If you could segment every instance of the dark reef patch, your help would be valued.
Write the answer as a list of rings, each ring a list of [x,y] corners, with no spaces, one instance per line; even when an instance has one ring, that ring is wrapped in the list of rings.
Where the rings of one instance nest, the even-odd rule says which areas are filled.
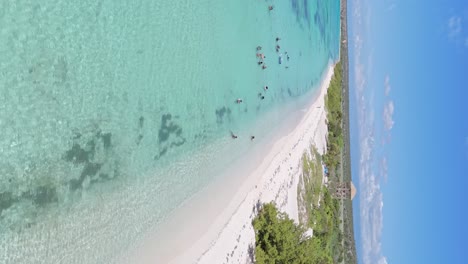
[[[112,144],[112,132],[102,133],[100,129],[97,129],[93,136],[81,146],[77,141],[83,137],[79,133],[75,132],[72,138],[74,141],[72,148],[64,153],[64,160],[71,162],[76,165],[82,165],[83,168],[78,178],[70,180],[68,184],[70,190],[75,191],[82,188],[84,180],[89,176],[90,178],[90,183],[98,182],[110,178],[108,173],[103,172],[99,173],[107,158],[99,161],[95,160],[96,152],[100,150],[105,152],[97,156],[102,158],[103,154],[106,158],[111,154]],[[104,179],[101,179],[101,175],[106,175]],[[79,134],[79,137],[75,136]]]
[[[180,117],[177,115],[173,116],[169,113],[161,115],[161,126],[158,132],[158,140],[160,147],[159,153],[153,158],[158,160],[161,156],[165,155],[170,148],[182,146],[187,140],[182,136],[183,132],[183,128],[174,121]]]
[[[307,23],[310,27],[310,20],[309,9],[308,0],[303,0],[303,13],[305,20],[309,23]]]
[[[144,117],[142,116],[140,116],[139,121],[139,128],[142,129],[144,125]]]
[[[183,138],[179,140],[171,143],[170,146],[171,147],[177,147],[182,146],[185,142],[185,138],[184,140]]]
[[[219,108],[215,110],[216,117],[216,121],[218,124],[222,124],[224,121],[225,116],[227,117],[230,122],[231,118],[231,109],[223,106],[224,107]]]
[[[140,144],[143,138],[143,135],[141,134],[139,134],[137,138],[136,143],[138,146]]]
[[[111,179],[109,175],[110,174],[104,173],[100,173],[99,176],[100,179],[106,180],[110,180]]]
[[[88,162],[90,163],[87,163],[82,172],[80,176],[80,179],[84,179],[87,176],[95,176],[102,166],[103,165],[98,163],[94,163]]]
[[[291,0],[291,7],[293,11],[293,12],[296,16],[296,19],[298,23],[301,27],[304,27],[304,20],[306,25],[309,27],[311,26],[310,13],[309,3],[308,0],[301,0],[303,1],[297,0]]]
[[[66,152],[64,157],[66,161],[75,163],[76,164],[84,163],[89,161],[90,155],[93,154],[89,152],[82,148],[81,147],[79,144],[74,144],[71,149]]]
[[[88,182],[90,186],[95,183],[110,180],[119,176],[119,164],[114,155],[113,146],[112,133],[108,132],[104,133],[100,129],[95,127],[91,130],[79,131],[75,128],[70,135],[71,147],[62,153],[62,158],[68,165],[71,178],[68,182],[55,182],[46,177],[42,177],[28,185],[28,189],[20,192],[0,192],[0,224],[5,224],[1,221],[6,217],[5,210],[11,208],[16,210],[16,206],[22,206],[23,204],[32,205],[28,209],[30,217],[19,220],[17,226],[12,228],[16,230],[20,230],[30,227],[35,224],[35,217],[45,213],[55,204],[62,202],[62,196],[67,194],[62,193],[62,188],[67,188],[71,191],[78,191],[83,188]],[[13,180],[9,179],[9,183],[12,184]]]
[[[70,179],[69,186],[69,190],[74,191],[78,190],[78,189],[82,188],[82,181],[79,180],[81,179],[72,179],[71,181]]]
[[[157,160],[158,159],[162,156],[166,154],[168,149],[167,147],[164,147],[159,153],[157,156]]]
[[[111,140],[112,134],[110,133],[103,133],[105,134],[101,134],[101,138],[103,143],[103,147],[107,150],[111,147]]]
[[[141,142],[143,138],[143,129],[145,121],[145,118],[142,116],[140,116],[138,120],[138,126],[139,132],[138,136],[136,140],[136,145],[138,146]]]
[[[167,141],[169,138],[171,134],[175,134],[176,133],[180,135],[182,132],[182,128],[171,121],[173,115],[169,114],[164,114],[161,119],[161,127],[159,130],[158,135],[158,139],[160,144]]]
[[[327,13],[322,10],[323,8],[321,5],[321,1],[317,1],[317,6],[316,11],[314,15],[314,22],[317,26],[319,30],[322,39],[326,38],[325,37],[325,22],[328,18],[329,17],[324,17],[320,14],[326,13],[325,14],[325,16],[327,16],[326,14]]]
[[[40,207],[43,207],[49,204],[58,202],[58,195],[55,187],[47,186],[40,186],[34,190],[24,193],[23,192],[22,198],[30,200],[32,200],[34,204]]]
[[[80,139],[82,135],[81,133],[77,132],[75,132],[72,138],[75,140],[76,139]]]
[[[194,139],[197,140],[204,140],[208,138],[207,134],[206,136],[206,132],[204,129],[203,131],[199,133],[194,135]]]
[[[16,203],[27,200],[31,201],[35,206],[40,207],[44,207],[50,204],[55,203],[59,201],[57,192],[55,187],[51,186],[40,186],[34,189],[24,192],[21,195],[17,196],[10,192],[6,192],[0,193],[0,219],[2,214],[2,211],[8,209]]]
[[[72,179],[69,183],[69,189],[73,191],[74,191],[83,187],[83,183],[88,175],[91,179],[91,183],[97,182],[101,179],[97,179],[91,178],[97,175],[101,168],[103,164],[99,163],[95,163],[89,162],[87,163],[86,163],[78,179]],[[108,175],[104,173],[99,173],[99,177],[102,175]],[[108,178],[108,176],[105,177]]]
[[[12,194],[11,192],[4,192],[0,193],[0,218],[2,214],[2,211],[7,209],[13,205],[17,200]]]

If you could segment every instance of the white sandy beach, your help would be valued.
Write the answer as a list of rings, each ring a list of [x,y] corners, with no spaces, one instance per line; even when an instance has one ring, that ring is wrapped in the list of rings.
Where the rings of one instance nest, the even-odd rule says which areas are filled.
[[[273,201],[284,212],[297,222],[298,218],[297,192],[298,184],[302,171],[301,156],[313,144],[322,155],[326,147],[326,135],[327,131],[325,105],[324,99],[333,73],[333,66],[329,66],[325,72],[317,95],[302,116],[296,127],[289,134],[285,135],[275,142],[258,166],[248,172],[241,182],[220,182],[210,187],[214,192],[210,197],[196,198],[186,204],[183,213],[174,216],[174,220],[167,224],[159,236],[170,239],[149,241],[130,258],[125,261],[131,263],[250,263],[249,247],[254,248],[255,235],[251,223],[256,214],[255,205],[259,202],[264,203]],[[194,217],[187,220],[187,212],[191,213]]]

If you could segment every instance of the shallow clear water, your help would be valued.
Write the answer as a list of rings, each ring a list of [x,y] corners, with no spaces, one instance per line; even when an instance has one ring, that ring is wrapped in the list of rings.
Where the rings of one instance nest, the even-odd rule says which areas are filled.
[[[99,1],[52,1],[0,0],[0,151],[0,263],[107,263],[134,244],[171,211],[221,173],[224,167],[247,152],[256,143],[249,140],[252,134],[258,138],[276,125],[279,119],[287,117],[287,112],[265,119],[268,114],[307,96],[318,82],[325,67],[338,56],[339,36],[339,0],[317,1],[258,1],[246,0],[152,1],[148,0],[130,1],[105,0]],[[256,49],[260,45],[267,67],[264,71],[257,63]],[[236,140],[231,139],[230,130],[240,137]],[[244,103],[236,104],[236,98],[242,98]],[[274,9],[268,12],[268,5],[274,5]],[[275,45],[280,45],[279,53],[275,51]]]

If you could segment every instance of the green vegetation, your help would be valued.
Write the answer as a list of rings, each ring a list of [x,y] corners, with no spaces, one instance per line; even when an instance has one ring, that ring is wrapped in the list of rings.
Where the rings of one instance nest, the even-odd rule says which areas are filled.
[[[349,93],[349,77],[348,48],[347,11],[347,0],[341,0],[341,35],[340,56],[342,71],[342,98],[344,99],[342,103],[343,115],[343,121],[342,125],[344,142],[344,146],[342,150],[341,181],[352,181],[351,172],[350,141],[350,131],[349,108],[349,98],[351,97]],[[349,264],[356,264],[357,260],[356,249],[354,237],[353,214],[352,200],[343,200],[342,203],[343,213],[342,211],[344,241],[343,243],[345,248],[344,263]]]
[[[330,189],[322,184],[323,178],[322,158],[315,148],[311,147],[310,152],[304,153],[302,160],[303,170],[303,176],[298,187],[298,200],[300,225],[297,225],[284,214],[279,212],[273,204],[265,204],[253,222],[256,235],[255,257],[257,263],[356,263],[354,239],[352,220],[352,206],[351,201],[343,201],[332,198],[331,194],[334,184],[344,180],[350,181],[350,175],[345,176],[343,170],[344,145],[349,143],[344,141],[343,128],[343,121],[342,77],[343,69],[341,63],[337,63],[325,100],[327,112],[328,131],[327,142],[327,152],[323,157],[323,161],[328,168],[330,173],[328,177]],[[313,236],[309,238],[304,238],[304,231],[309,228],[313,229]]]
[[[327,188],[323,188],[321,203],[319,207],[317,207],[309,213],[314,218],[314,223],[310,226],[314,231],[314,235],[312,239],[320,241],[322,248],[326,255],[333,259],[333,263],[338,263],[342,261],[343,252],[342,237],[342,233],[340,229],[340,206],[338,200],[332,198]]]
[[[286,214],[278,212],[277,208],[271,203],[264,205],[253,222],[256,238],[255,257],[257,263],[294,263],[338,263],[342,261],[343,252],[342,239],[342,233],[339,226],[340,216],[340,208],[339,201],[332,198],[327,187],[322,186],[322,174],[321,158],[315,149],[311,147],[311,154],[305,153],[303,157],[303,181],[299,187],[299,203],[302,208],[300,216],[301,225],[296,225]],[[303,235],[308,228],[313,229],[313,236],[308,238]]]
[[[328,132],[327,143],[327,151],[324,157],[325,164],[330,168],[335,168],[338,164],[341,158],[341,153],[344,145],[343,141],[342,120],[343,122],[342,99],[342,72],[341,61],[335,65],[334,74],[329,86],[325,100],[325,104],[327,111]]]
[[[352,201],[350,200],[343,201],[344,206],[343,215],[343,235],[344,233],[343,243],[345,250],[346,248],[344,258],[346,264],[357,264],[356,246],[355,248],[354,230]]]
[[[326,264],[333,263],[332,259],[323,251],[324,246],[321,240],[312,238],[307,239],[303,236],[305,229],[301,226],[296,225],[286,214],[278,212],[277,208],[272,203],[264,204],[258,215],[253,222],[256,237],[255,258],[257,264],[292,264],[321,263]]]
[[[300,217],[300,222],[313,230],[313,235],[312,239],[317,241],[322,247],[318,249],[334,261],[332,263],[338,263],[342,261],[343,252],[342,239],[343,236],[340,227],[340,204],[338,200],[332,198],[328,187],[322,185],[323,172],[322,169],[321,157],[315,148],[312,147],[310,151],[310,157],[306,153],[303,157],[303,175],[302,179],[303,185],[299,187],[300,190],[298,203],[304,207],[303,213]]]
[[[302,158],[303,166],[303,176],[301,184],[299,187],[299,204],[304,204],[306,211],[311,211],[314,206],[318,206],[320,194],[322,187],[323,173],[321,164],[322,160],[316,149],[313,147],[311,147],[311,158],[308,158],[307,152],[306,154],[305,152]],[[301,194],[301,189],[309,190],[306,192],[302,192]],[[303,222],[307,222],[306,217]]]
[[[335,184],[341,182],[351,182],[351,170],[349,130],[349,107],[348,66],[347,27],[346,20],[347,14],[346,1],[341,1],[341,31],[340,62],[335,65],[334,72],[325,100],[328,126],[327,151],[323,158],[323,162],[329,169],[328,182],[329,187],[321,185],[323,180],[322,159],[315,149],[311,148],[310,152],[303,155],[303,176],[298,187],[299,225],[297,225],[284,214],[280,213],[273,204],[265,204],[253,222],[256,236],[255,258],[257,263],[265,264],[296,263],[338,263],[353,264],[357,263],[356,250],[354,238],[352,206],[352,200],[338,200],[331,197]],[[313,231],[313,236],[308,238],[304,236],[304,231],[310,227]]]

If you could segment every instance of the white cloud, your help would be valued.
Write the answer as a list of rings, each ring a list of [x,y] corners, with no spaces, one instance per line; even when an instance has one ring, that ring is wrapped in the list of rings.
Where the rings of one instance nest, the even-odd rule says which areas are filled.
[[[390,82],[390,78],[388,74],[385,77],[384,85],[385,91],[385,95],[388,96],[391,90]]]
[[[359,171],[359,178],[360,220],[362,244],[362,256],[364,264],[387,264],[387,260],[382,253],[381,239],[383,227],[383,195],[380,188],[380,179],[375,172],[374,159],[375,140],[374,135],[375,120],[374,116],[373,93],[369,93],[367,85],[368,76],[372,73],[372,64],[373,60],[372,53],[366,52],[365,56],[363,50],[370,51],[369,47],[364,47],[364,37],[370,28],[371,18],[369,9],[362,8],[363,2],[367,0],[358,0],[353,3],[354,7],[353,14],[353,28],[356,29],[355,35],[352,39],[354,40],[354,66],[355,94],[357,101],[359,129],[360,152]],[[393,127],[393,103],[387,106],[390,119],[389,128]],[[390,92],[390,81],[388,77],[387,83],[389,88],[387,94]],[[386,170],[386,160],[382,168]]]
[[[388,263],[386,258],[385,257],[381,257],[381,259],[379,259],[378,264],[387,264]]]
[[[354,67],[356,90],[358,93],[362,92],[366,84],[366,80],[365,75],[366,70],[363,63],[361,63],[361,59],[360,58],[363,45],[363,41],[360,35],[358,33],[354,38],[354,49],[356,61]]]
[[[355,65],[355,79],[357,91],[361,90],[361,92],[364,88],[366,84],[365,72],[365,68],[363,64],[357,63]]]
[[[448,19],[447,25],[448,33],[449,38],[453,39],[459,36],[462,31],[462,19],[460,16],[454,15]]]
[[[394,106],[393,101],[390,100],[389,103],[388,101],[384,107],[383,116],[383,120],[385,128],[388,131],[392,129],[394,124],[393,116],[394,110]]]
[[[466,23],[468,20],[468,11],[466,11],[462,14],[455,14],[448,18],[445,26],[447,34],[449,41],[450,41],[455,44],[459,47],[463,47],[468,48],[468,38],[466,28],[465,30]]]
[[[373,151],[374,147],[372,134],[368,134],[366,138],[361,145],[360,173],[359,177],[360,195],[360,213],[361,235],[363,244],[362,248],[363,264],[369,264],[380,263],[379,261],[386,258],[382,257],[381,247],[381,239],[383,227],[383,195],[380,188],[380,183],[373,171]]]
[[[380,163],[379,168],[380,166],[380,175],[382,179],[386,182],[387,182],[388,174],[388,165],[387,158],[385,156],[381,159]]]

